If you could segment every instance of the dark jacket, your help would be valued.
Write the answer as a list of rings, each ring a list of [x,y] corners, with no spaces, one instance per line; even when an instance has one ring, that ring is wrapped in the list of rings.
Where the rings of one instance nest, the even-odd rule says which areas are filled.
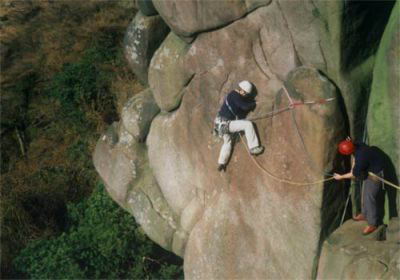
[[[237,91],[232,91],[226,96],[218,114],[219,116],[229,120],[244,119],[249,112],[255,108],[256,104],[254,98],[242,96]]]
[[[377,147],[365,145],[364,143],[356,144],[354,156],[355,156],[355,164],[352,172],[355,177],[359,179],[364,179],[368,176],[368,172],[372,172],[376,174],[382,171],[384,167],[384,156],[380,150]]]

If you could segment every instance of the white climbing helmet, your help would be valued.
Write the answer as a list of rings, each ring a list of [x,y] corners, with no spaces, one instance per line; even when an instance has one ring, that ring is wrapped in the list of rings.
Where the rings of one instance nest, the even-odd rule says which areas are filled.
[[[241,81],[238,85],[240,88],[248,93],[251,93],[252,89],[252,85],[249,81],[245,80],[243,81]]]

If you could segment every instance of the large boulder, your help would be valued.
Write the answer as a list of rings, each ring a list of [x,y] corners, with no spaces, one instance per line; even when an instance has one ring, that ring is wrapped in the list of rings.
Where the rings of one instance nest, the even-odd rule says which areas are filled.
[[[153,16],[158,14],[157,10],[155,8],[152,0],[137,0],[137,6],[141,13],[142,12],[144,15],[149,16]]]
[[[300,10],[307,2],[316,8],[307,11],[308,15],[311,12],[323,24],[319,24],[319,43],[323,53],[323,57],[326,62],[326,72],[329,77],[338,87],[342,93],[345,109],[348,119],[350,133],[352,137],[358,141],[364,140],[366,112],[368,107],[368,97],[371,86],[372,75],[375,59],[376,50],[389,17],[393,6],[394,1],[295,1],[279,1],[282,2],[297,2]],[[309,49],[314,49],[310,45]],[[372,16],[375,20],[371,21]]]
[[[396,242],[390,241],[376,241],[381,239],[384,234],[384,227],[380,227],[377,232],[367,236],[360,236],[365,223],[355,222],[350,220],[345,223],[324,242],[320,260],[317,279],[398,279],[400,274],[400,248]]]
[[[266,147],[266,153],[258,158],[258,163],[254,163],[241,143],[235,150],[227,174],[220,177],[212,189],[205,185],[206,201],[206,209],[203,216],[191,233],[185,253],[185,276],[191,279],[226,279],[234,276],[240,279],[269,277],[278,279],[303,278],[311,278],[322,225],[328,219],[321,210],[323,204],[322,193],[324,189],[322,168],[318,170],[310,161],[320,167],[331,168],[333,157],[330,147],[337,141],[343,128],[339,124],[342,117],[336,102],[331,104],[317,105],[295,109],[296,113],[288,111],[275,116],[270,123],[263,121],[258,122],[258,129],[261,140]],[[299,68],[288,81],[296,89],[298,94],[291,97],[297,102],[303,99],[312,100],[336,96],[334,86],[314,70]],[[207,169],[210,161],[215,163],[220,145],[211,145],[212,150],[201,158],[197,151],[200,147],[198,141],[192,149],[192,156],[202,167]],[[272,107],[279,109],[288,106],[286,94],[281,91]],[[311,141],[304,148],[298,134]],[[324,144],[314,150],[313,140]],[[208,178],[216,172],[214,163],[213,170],[206,173]],[[288,255],[302,256],[291,260]],[[196,182],[204,182],[197,175]],[[294,124],[292,113],[297,118]],[[210,144],[210,139],[202,142]],[[153,162],[150,149],[150,162]],[[290,266],[292,270],[282,269]]]
[[[182,90],[189,80],[191,76],[189,72],[184,69],[183,64],[183,59],[187,52],[189,46],[177,36],[173,33],[170,33],[161,46],[155,53],[150,65],[149,74],[149,82],[156,101],[161,110],[166,111],[170,111],[177,108],[180,102],[183,93]]]
[[[268,5],[272,0],[224,0],[212,1],[190,0],[153,0],[154,6],[166,22],[176,34],[185,37],[189,37],[194,34],[199,32],[218,28],[242,17],[258,7]]]
[[[143,141],[147,135],[149,130],[152,119],[159,113],[159,109],[153,97],[152,93],[150,89],[147,89],[135,95],[125,104],[121,114],[122,123],[127,131],[138,141]]]
[[[109,127],[106,133],[101,136],[96,146],[93,157],[94,165],[97,171],[101,176],[105,184],[106,188],[116,202],[123,206],[125,203],[129,186],[135,179],[137,156],[136,154],[131,153],[131,146],[135,145],[133,137],[122,127],[117,123],[115,123]]]
[[[100,175],[110,195],[119,205],[132,214],[145,231],[147,235],[165,249],[173,251],[178,255],[183,255],[181,246],[174,250],[174,244],[182,239],[181,232],[178,222],[178,218],[167,204],[149,167],[145,145],[138,143],[132,135],[119,123],[113,123],[108,130],[99,140],[96,146],[93,157],[94,164],[97,171]],[[183,240],[187,237],[184,235]]]
[[[296,51],[296,58],[304,65],[312,65],[322,71],[326,72],[327,66],[321,44],[309,43],[312,42],[318,42],[322,39],[319,32],[322,24],[322,20],[319,14],[318,10],[313,1],[279,1],[278,4],[280,8],[291,35],[291,40]]]
[[[210,163],[202,167],[198,161],[188,162],[186,153],[196,154],[191,151],[194,147],[201,153],[209,150],[209,144],[205,147],[206,141],[199,136],[182,137],[182,134],[188,134],[211,131],[212,122],[217,112],[221,100],[228,91],[236,87],[238,82],[242,79],[248,79],[256,86],[261,103],[257,112],[262,113],[270,109],[267,105],[272,103],[277,92],[282,87],[283,81],[278,77],[285,77],[289,71],[297,65],[291,58],[294,54],[293,47],[282,54],[284,62],[281,67],[269,66],[270,56],[263,51],[263,43],[267,47],[274,43],[261,35],[247,32],[248,29],[262,27],[264,21],[279,26],[281,33],[281,43],[291,46],[290,35],[277,5],[260,8],[245,19],[237,21],[228,27],[214,32],[200,34],[194,43],[190,45],[190,50],[176,35],[169,35],[152,60],[150,72],[150,84],[158,104],[162,110],[167,111],[167,100],[175,100],[175,106],[180,105],[179,109],[169,114],[160,115],[153,121],[148,140],[150,160],[156,176],[172,206],[179,213],[186,204],[190,202],[193,182],[197,185],[205,185],[211,183],[218,184],[218,177],[214,179],[210,178],[199,179],[198,174],[203,172],[210,175],[215,166]],[[172,52],[173,48],[168,46],[177,41],[185,52],[180,60],[174,61],[176,56]],[[191,73],[196,73],[188,85],[182,84],[182,77]],[[186,122],[171,128],[168,124],[169,120],[182,119]],[[179,98],[173,99],[173,92],[180,93]],[[165,167],[165,159],[172,163]],[[195,124],[186,123],[194,120]],[[198,144],[193,147],[193,140]],[[174,180],[169,179],[174,174]],[[243,40],[237,40],[238,36]],[[223,47],[229,44],[229,48]]]
[[[346,183],[323,179],[334,171],[347,171],[345,161],[336,154],[336,143],[350,132],[358,137],[361,130],[355,129],[367,100],[364,95],[370,84],[374,59],[373,49],[357,57],[356,63],[347,61],[351,58],[344,43],[353,29],[363,25],[373,8],[364,9],[357,1],[314,1],[310,0],[292,1],[168,1],[154,0],[154,5],[172,30],[152,58],[149,70],[149,83],[154,99],[161,111],[152,121],[145,148],[136,143],[129,152],[133,154],[148,154],[143,161],[150,185],[157,186],[157,192],[150,194],[138,187],[139,183],[124,192],[125,208],[130,210],[152,239],[185,258],[185,277],[201,279],[251,278],[306,279],[315,277],[322,242],[338,225],[347,195]],[[242,80],[250,80],[256,88],[257,107],[248,117],[255,120],[262,145],[266,147],[265,153],[255,159],[250,156],[242,143],[236,143],[226,174],[216,170],[221,141],[211,135],[213,121],[223,99]],[[172,223],[155,233],[156,227],[148,223],[157,197],[161,197]],[[358,19],[352,12],[363,9]],[[188,43],[187,36],[196,37],[193,42]],[[280,114],[267,114],[272,111]]]
[[[396,166],[397,179],[400,175],[400,95],[399,93],[400,85],[400,6],[398,2],[393,9],[393,11],[381,41],[378,52],[373,74],[373,80],[368,111],[368,131],[370,143],[379,147],[390,156],[394,166]]]
[[[138,12],[127,29],[124,41],[124,46],[125,56],[132,71],[142,83],[147,85],[148,81],[148,68],[152,57],[157,48],[159,47],[169,32],[169,29],[160,16],[146,16],[139,12]]]

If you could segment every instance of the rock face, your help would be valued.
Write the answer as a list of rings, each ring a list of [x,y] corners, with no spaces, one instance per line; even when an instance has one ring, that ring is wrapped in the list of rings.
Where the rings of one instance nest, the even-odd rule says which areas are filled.
[[[155,8],[152,0],[137,0],[137,5],[140,12],[147,16],[153,16],[158,14],[157,10]]]
[[[125,56],[131,69],[143,84],[148,84],[148,68],[152,57],[154,53],[169,32],[169,27],[164,22],[160,16],[144,16],[142,13],[138,12],[128,28],[125,37],[124,42]]]
[[[368,111],[368,131],[370,139],[370,143],[379,147],[391,158],[394,170],[387,172],[390,181],[398,183],[398,179],[400,175],[400,98],[399,90],[400,86],[400,66],[398,62],[400,59],[400,7],[398,2],[395,7],[386,28],[380,44],[374,69],[371,94]],[[400,196],[398,196],[397,205],[397,213],[400,213]]]
[[[108,187],[111,196],[132,213],[152,239],[185,259],[185,277],[189,279],[307,279],[316,277],[321,244],[339,224],[348,190],[343,183],[324,179],[334,171],[344,170],[346,160],[337,156],[336,143],[351,132],[356,132],[355,116],[365,104],[364,92],[372,78],[373,52],[358,59],[356,66],[347,64],[341,42],[341,35],[353,25],[342,19],[349,6],[337,1],[205,1],[153,0],[155,8],[172,30],[151,58],[148,74],[149,88],[160,111],[153,120],[156,110],[143,117],[144,124],[134,122],[141,114],[134,98],[125,107],[119,137],[100,139],[95,152],[95,165]],[[247,117],[254,119],[262,145],[266,147],[265,153],[254,159],[248,153],[244,144],[238,139],[225,174],[216,170],[221,140],[211,135],[213,121],[226,93],[234,89],[241,80],[250,80],[256,88],[257,108]],[[320,278],[331,275],[329,269],[317,273]],[[135,166],[120,168],[130,161],[139,162]],[[122,143],[126,143],[124,135],[130,139],[127,148]],[[137,142],[146,138],[146,147]]]
[[[261,6],[268,5],[272,0],[230,0],[212,1],[190,0],[185,1],[177,0],[171,0],[167,1],[163,0],[153,0],[153,4],[159,13],[176,34],[185,37],[189,37],[195,33],[217,28],[226,25],[231,22],[242,17],[251,11]]]
[[[400,272],[400,248],[396,242],[390,241],[378,241],[384,233],[385,229],[382,226],[377,232],[367,236],[360,236],[363,228],[365,224],[351,221],[347,221],[343,226],[332,234],[324,243],[320,261],[317,279],[398,279]]]
[[[332,159],[328,149],[340,135],[341,127],[337,126],[333,129],[329,129],[328,123],[335,120],[340,122],[341,116],[336,104],[332,103],[327,106],[322,105],[300,108],[273,117],[270,124],[258,123],[259,134],[266,147],[266,153],[258,159],[260,165],[279,178],[305,184],[300,186],[274,179],[252,162],[242,144],[238,144],[226,174],[217,179],[215,187],[206,187],[206,209],[203,217],[192,231],[185,253],[185,274],[190,279],[226,279],[236,277],[240,279],[255,279],[267,276],[273,279],[288,279],[294,276],[291,271],[284,269],[285,265],[291,267],[299,278],[310,277],[320,233],[322,194],[323,184],[306,184],[323,178],[320,172],[308,164],[308,160],[329,169]],[[287,83],[298,90],[292,97],[296,102],[304,98],[310,100],[335,96],[335,87],[315,71],[307,68],[295,69]],[[326,145],[308,155],[301,143],[298,132],[306,139],[317,137]],[[201,159],[196,154],[192,155],[206,169],[210,161],[215,163],[220,145],[212,145],[209,154],[209,159]],[[273,106],[278,109],[288,105],[286,94],[280,91]],[[291,260],[286,257],[291,254],[302,257]],[[315,127],[310,129],[306,120],[312,120]],[[153,163],[151,149],[151,142],[149,142],[150,163]],[[312,150],[312,143],[306,143],[308,149]],[[283,220],[281,228],[276,219]],[[295,116],[298,128],[292,121]],[[211,170],[207,174],[216,173]],[[196,182],[207,180],[203,178]]]
[[[150,86],[153,92],[156,101],[161,110],[166,111],[170,111],[176,108],[179,104],[183,93],[183,89],[190,78],[190,75],[183,66],[183,59],[188,49],[188,45],[173,33],[170,33],[153,57],[149,71],[149,78]]]
[[[168,250],[172,250],[175,232],[179,229],[177,225],[178,218],[171,210],[169,206],[166,202],[148,165],[145,145],[137,143],[132,135],[122,126],[114,123],[100,139],[97,144],[94,154],[94,164],[97,170],[101,175],[107,190],[116,202],[122,207],[131,213],[146,232],[146,234],[161,246]],[[182,255],[180,251],[175,251],[176,254]]]
[[[150,89],[147,89],[136,95],[131,98],[126,104],[123,109],[121,114],[122,120],[123,125],[128,132],[138,141],[143,141],[147,135],[150,127],[151,121],[160,110],[156,104]]]

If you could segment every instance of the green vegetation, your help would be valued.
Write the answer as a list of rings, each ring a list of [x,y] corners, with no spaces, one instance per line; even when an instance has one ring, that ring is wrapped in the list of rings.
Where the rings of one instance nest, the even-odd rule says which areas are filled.
[[[15,261],[16,267],[34,279],[60,278],[65,279],[115,279],[119,278],[142,279],[171,279],[182,278],[182,269],[178,258],[173,258],[162,249],[147,239],[139,229],[132,216],[122,210],[107,194],[103,186],[99,184],[91,197],[77,204],[68,204],[68,230],[56,238],[35,241],[22,251]]]
[[[100,187],[96,188],[98,177],[92,163],[92,153],[99,136],[118,116],[118,111],[128,98],[142,89],[127,67],[122,54],[122,38],[130,21],[134,16],[136,10],[125,1],[100,1],[90,0],[81,2],[71,1],[20,1],[6,0],[0,3],[0,28],[2,73],[1,78],[1,177],[1,274],[3,278],[171,278],[179,277],[180,265],[174,258],[172,267],[166,264],[172,257],[143,236],[131,216],[117,207]]]

